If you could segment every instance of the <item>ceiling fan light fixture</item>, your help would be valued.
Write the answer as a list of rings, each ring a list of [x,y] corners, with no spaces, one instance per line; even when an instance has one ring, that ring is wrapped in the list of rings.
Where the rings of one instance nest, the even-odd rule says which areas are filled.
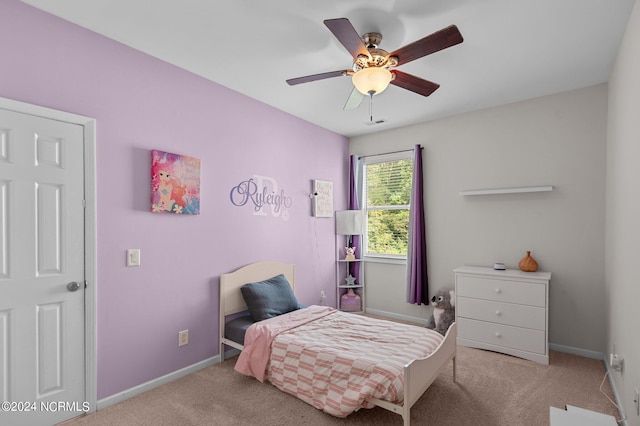
[[[387,68],[369,67],[360,70],[353,74],[352,81],[357,90],[364,95],[375,95],[384,91],[388,86],[392,78],[392,74]]]

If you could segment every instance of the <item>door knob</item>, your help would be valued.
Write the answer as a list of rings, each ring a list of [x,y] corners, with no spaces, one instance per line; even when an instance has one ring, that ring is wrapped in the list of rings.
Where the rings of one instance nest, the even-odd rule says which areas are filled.
[[[71,282],[67,284],[67,287],[68,291],[73,292],[77,291],[80,287],[80,285],[76,282]]]

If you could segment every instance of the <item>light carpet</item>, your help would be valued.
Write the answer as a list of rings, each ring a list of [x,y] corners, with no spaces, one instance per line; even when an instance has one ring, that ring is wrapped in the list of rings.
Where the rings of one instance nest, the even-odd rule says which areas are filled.
[[[554,351],[550,351],[550,366],[492,352],[458,346],[457,369],[457,383],[452,382],[452,365],[448,366],[411,410],[411,425],[454,426],[468,425],[481,426],[549,426],[549,408],[571,405],[619,417],[617,409],[599,389],[606,372],[603,361]],[[185,425],[249,425],[298,426],[351,425],[384,426],[403,425],[401,416],[380,408],[362,409],[343,419],[332,417],[281,391],[268,383],[263,383],[235,372],[233,368],[236,358],[234,357],[99,411],[64,423],[65,426],[140,425],[168,426]],[[610,399],[614,399],[607,379],[603,389]]]

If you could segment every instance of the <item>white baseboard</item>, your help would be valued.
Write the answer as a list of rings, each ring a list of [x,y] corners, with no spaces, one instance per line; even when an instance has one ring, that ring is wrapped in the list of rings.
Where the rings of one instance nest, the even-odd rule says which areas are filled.
[[[220,362],[220,356],[218,355],[181,369],[165,375],[158,378],[102,399],[97,402],[97,409],[99,410],[150,390],[159,386],[165,384],[209,366],[216,364]]]
[[[241,351],[237,349],[233,348],[230,348],[230,349],[224,352],[224,358],[225,360],[237,355],[239,355]]]
[[[600,352],[578,348],[562,345],[557,344],[549,343],[549,349],[554,350],[560,352],[572,354],[594,359],[604,360],[604,353]]]
[[[614,371],[606,360],[606,357],[604,360],[605,367],[609,376],[609,380],[618,410],[621,420],[623,426],[628,426],[626,415],[624,411],[624,407],[620,398],[615,384],[615,380],[612,380],[612,376],[614,373]]]
[[[421,318],[404,315],[399,314],[391,312],[383,311],[374,309],[366,308],[366,312],[372,314],[396,319],[406,321],[412,322],[426,326],[427,321],[425,318]]]

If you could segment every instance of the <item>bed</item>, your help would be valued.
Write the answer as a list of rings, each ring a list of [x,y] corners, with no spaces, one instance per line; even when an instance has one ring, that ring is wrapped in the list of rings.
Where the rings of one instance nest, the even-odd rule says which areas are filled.
[[[255,323],[243,295],[249,283],[261,285],[275,278],[279,286],[285,282],[292,293],[295,289],[295,265],[275,262],[260,262],[245,266],[231,273],[220,275],[220,354],[224,358],[225,345],[242,351],[236,363],[236,370],[269,382],[277,387],[334,416],[343,417],[358,409],[378,406],[401,415],[405,426],[410,426],[410,409],[449,363],[453,361],[453,381],[456,379],[455,361],[456,351],[456,323],[452,324],[445,337],[425,328],[338,311],[326,306],[292,307],[290,301],[282,305],[291,310],[281,315],[277,313]],[[362,367],[359,361],[344,361],[349,355],[350,345],[367,352],[367,359],[378,353],[386,360],[372,367]],[[352,343],[341,343],[338,348],[329,347],[328,343],[316,344],[320,338],[314,333],[319,332],[330,335],[347,334]],[[327,331],[332,324],[336,325],[349,333]],[[327,368],[339,365],[345,369],[327,373],[322,364]],[[410,345],[402,349],[393,348],[392,344],[404,344]],[[327,394],[327,400],[318,401],[317,396]],[[311,370],[325,372],[319,376],[312,375]],[[364,334],[365,340],[355,341],[359,334]],[[267,361],[262,352],[268,350]],[[248,299],[252,310],[254,300]],[[351,393],[356,388],[358,395]]]

